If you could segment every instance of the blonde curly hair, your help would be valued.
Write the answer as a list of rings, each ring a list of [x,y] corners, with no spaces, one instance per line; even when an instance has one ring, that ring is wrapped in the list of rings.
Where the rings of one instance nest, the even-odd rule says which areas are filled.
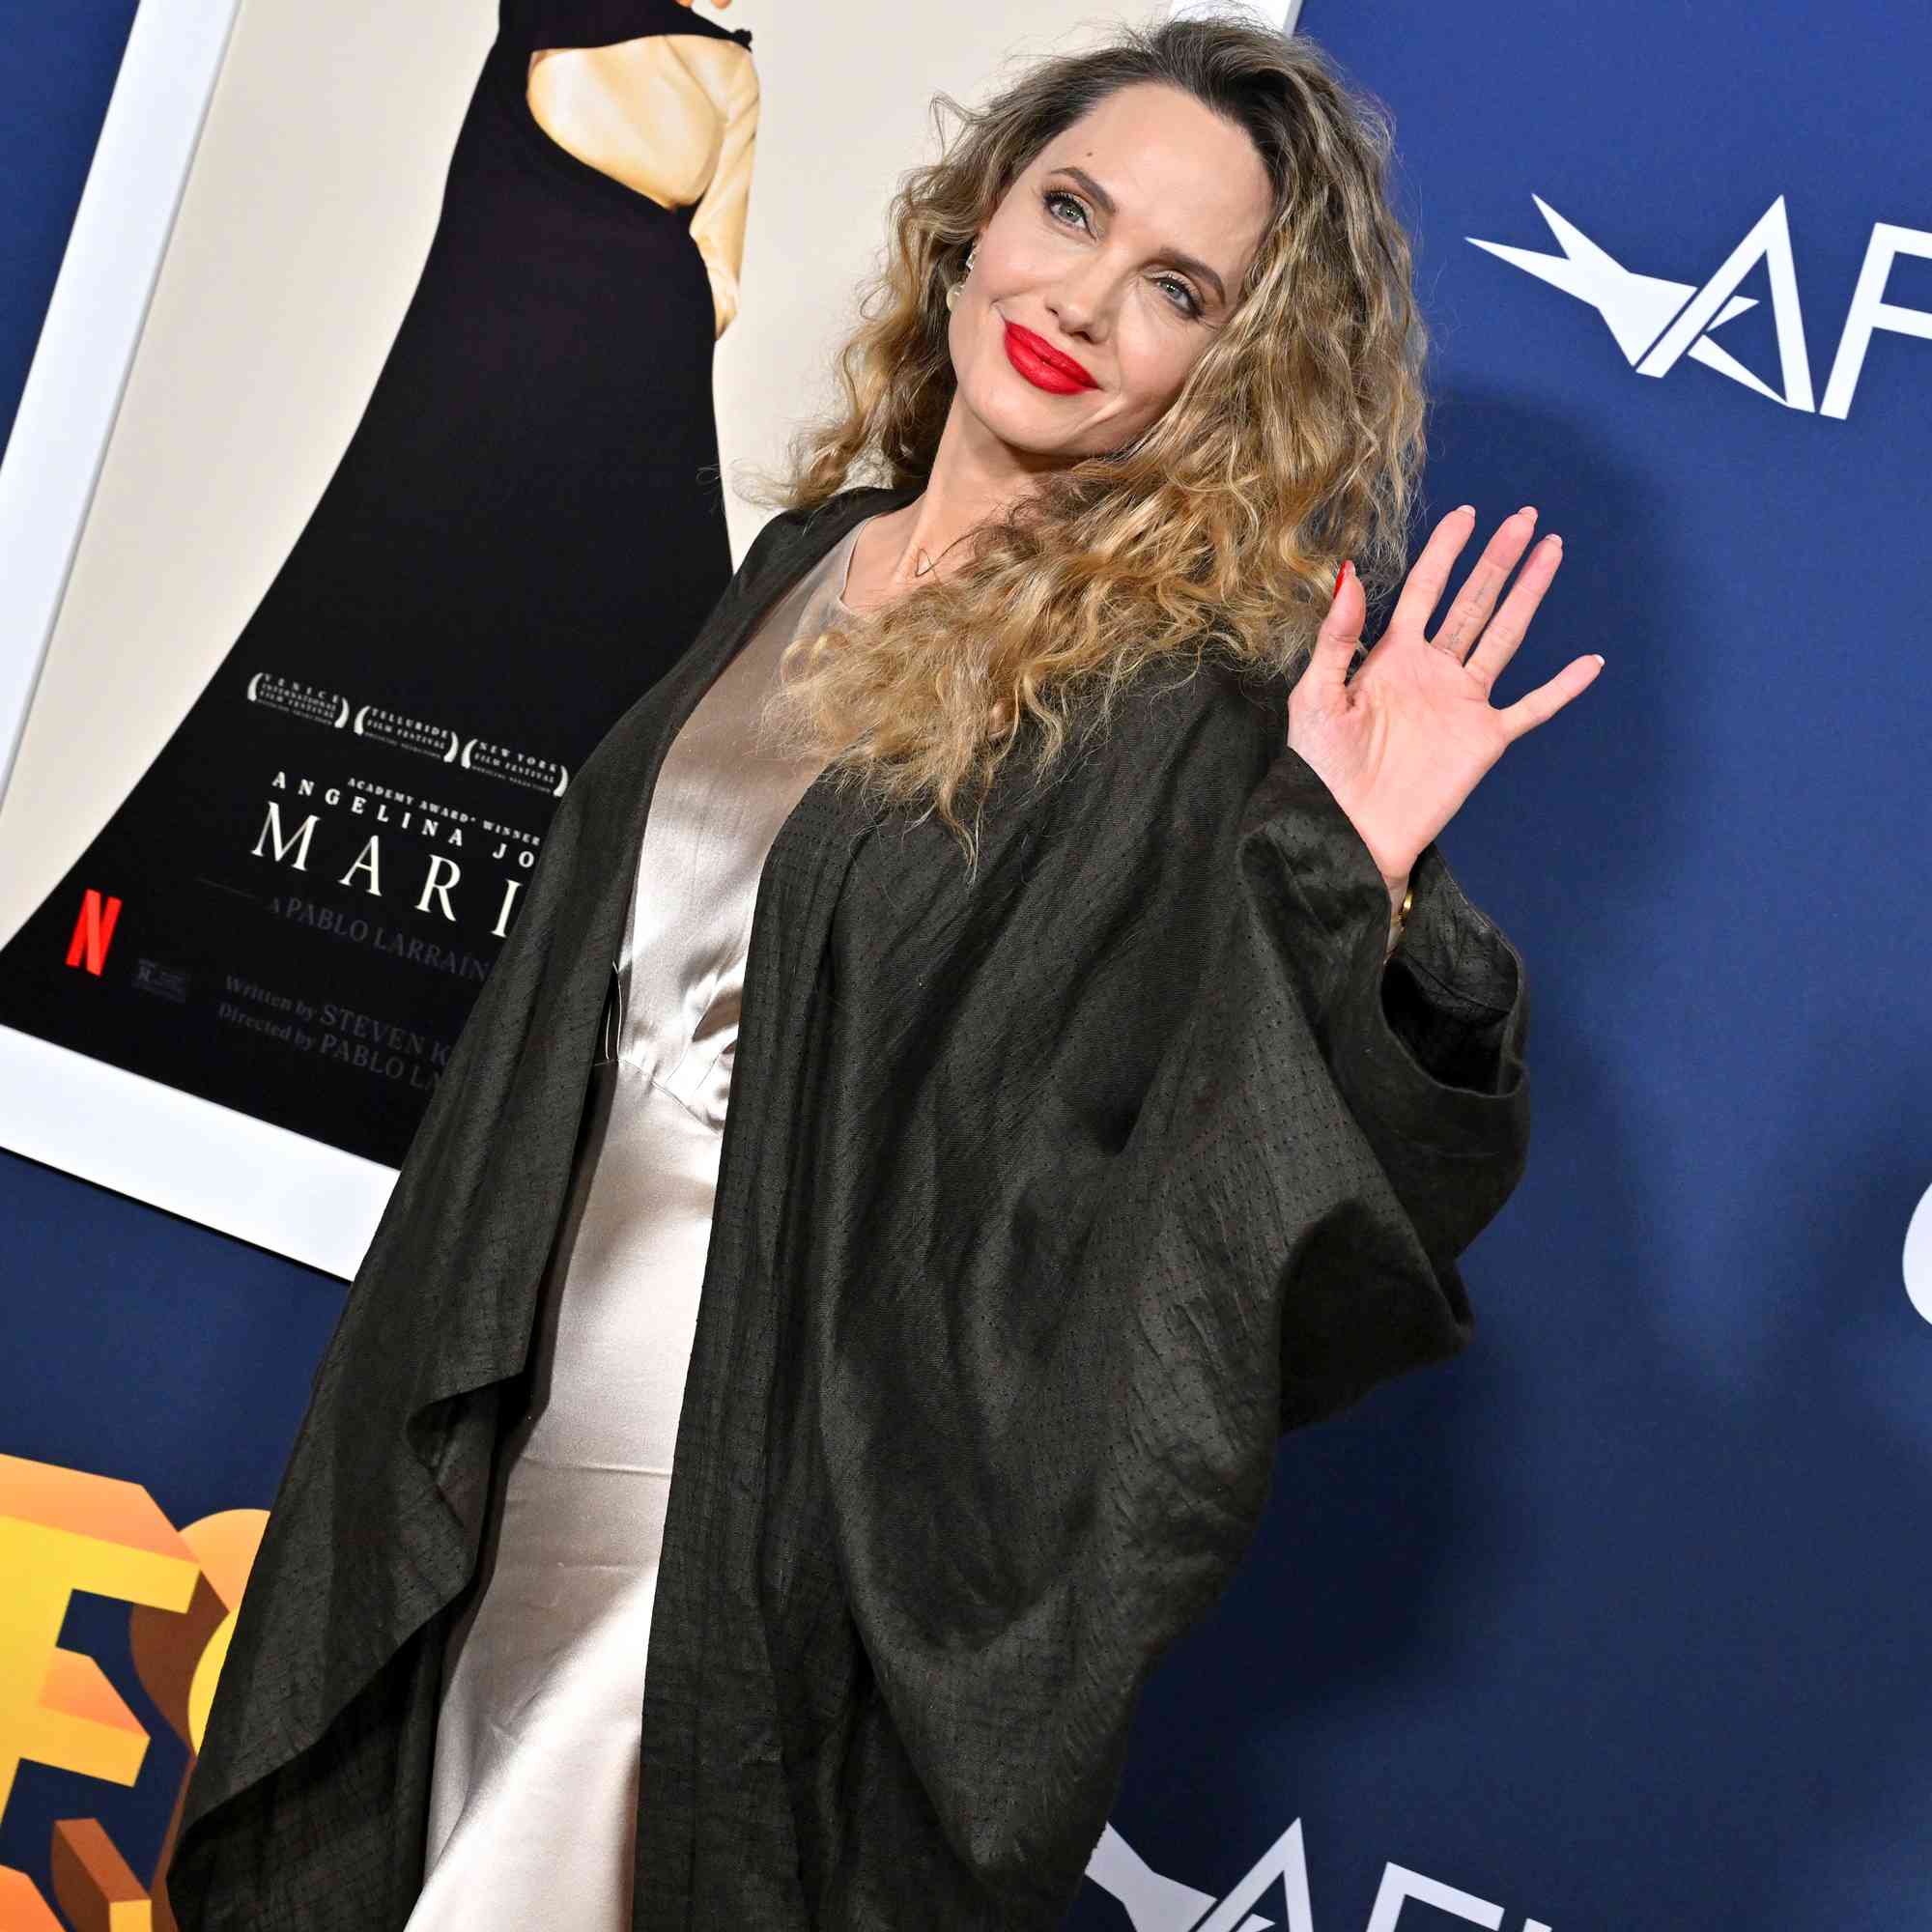
[[[1040,61],[977,111],[941,93],[931,106],[944,156],[903,176],[891,204],[883,265],[862,288],[858,325],[836,356],[839,404],[793,436],[782,474],[754,482],[753,499],[805,511],[859,481],[916,487],[928,476],[954,391],[945,297],[976,234],[1045,144],[1118,89],[1151,81],[1177,87],[1247,131],[1264,163],[1274,205],[1231,315],[1164,413],[1122,449],[1071,462],[972,534],[964,565],[839,628],[792,644],[767,720],[767,735],[890,803],[935,810],[976,863],[979,808],[996,772],[1024,741],[1042,781],[1073,737],[1099,724],[1128,678],[1166,662],[1189,675],[1209,653],[1252,672],[1290,671],[1307,654],[1343,557],[1351,555],[1371,602],[1400,586],[1424,444],[1426,334],[1412,292],[1410,242],[1389,205],[1392,126],[1379,102],[1350,88],[1321,47],[1265,24],[1222,16],[1124,27],[1105,45]],[[945,111],[962,123],[957,140],[945,145]]]

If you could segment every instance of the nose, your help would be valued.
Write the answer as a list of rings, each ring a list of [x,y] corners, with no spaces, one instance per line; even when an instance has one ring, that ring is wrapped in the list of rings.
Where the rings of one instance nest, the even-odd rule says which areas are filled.
[[[1114,297],[1112,272],[1096,252],[1078,264],[1070,264],[1044,295],[1044,306],[1066,333],[1096,342],[1103,341],[1110,330]]]

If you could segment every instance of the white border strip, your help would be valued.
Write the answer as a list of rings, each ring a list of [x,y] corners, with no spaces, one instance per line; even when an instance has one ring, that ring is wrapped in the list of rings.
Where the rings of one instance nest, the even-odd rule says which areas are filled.
[[[0,471],[0,790],[6,789],[241,0],[144,0],[137,9]],[[0,1146],[342,1278],[353,1278],[396,1178],[392,1169],[0,1026]]]
[[[137,10],[0,470],[0,794],[4,792],[159,271],[240,0],[144,0]]]
[[[354,1277],[396,1179],[397,1171],[16,1031],[0,1026],[0,1089],[7,1100],[0,1146],[347,1280]]]

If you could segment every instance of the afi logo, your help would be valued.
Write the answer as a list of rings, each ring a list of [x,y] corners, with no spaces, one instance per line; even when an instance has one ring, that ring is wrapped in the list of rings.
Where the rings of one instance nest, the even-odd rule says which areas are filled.
[[[71,968],[84,964],[89,973],[98,977],[101,974],[123,902],[119,897],[103,897],[98,891],[89,890],[84,893],[83,905],[66,955],[66,965]]]
[[[1262,1932],[1284,1922],[1250,1910],[1262,1902],[1285,1912],[1285,1932],[1316,1932],[1300,1822],[1298,1818],[1221,1899],[1153,1871],[1108,1824],[1084,1874],[1117,1898],[1136,1932]],[[1386,1864],[1365,1932],[1398,1932],[1406,1901],[1496,1932],[1503,1926],[1505,1908],[1392,1862]],[[1525,1918],[1520,1932],[1552,1932],[1544,1922]]]
[[[1641,376],[1662,377],[1685,355],[1787,408],[1841,419],[1847,415],[1875,328],[1932,340],[1932,313],[1889,304],[1882,298],[1897,256],[1932,257],[1932,233],[1882,222],[1874,225],[1821,406],[1815,405],[1784,199],[1779,195],[1703,287],[1629,271],[1540,198],[1531,195],[1564,253],[1545,254],[1466,237],[1473,243],[1595,307],[1630,362]],[[1766,265],[1781,365],[1782,393],[1772,388],[1712,340],[1711,333],[1757,302],[1732,293],[1761,259]]]

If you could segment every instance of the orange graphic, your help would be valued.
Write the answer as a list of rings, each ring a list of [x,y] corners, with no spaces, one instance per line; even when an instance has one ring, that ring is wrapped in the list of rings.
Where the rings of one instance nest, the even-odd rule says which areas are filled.
[[[15,1869],[0,1866],[0,1925],[8,1932],[66,1932],[28,1876]]]
[[[87,971],[98,977],[102,973],[107,952],[123,902],[119,897],[108,896],[104,901],[99,892],[90,889],[84,893],[82,908],[66,955],[66,966],[76,967],[84,963]]]
[[[97,1820],[57,1822],[52,1836],[52,1872],[57,1902],[76,1932],[151,1932],[157,1922],[145,1887],[141,1886]]]
[[[140,1485],[0,1455],[0,1816],[24,1760],[128,1785],[136,1780],[146,1754],[149,1736],[94,1660],[57,1645],[70,1599],[78,1591],[132,1603],[129,1641],[140,1682],[191,1753],[197,1752],[240,1601],[268,1518],[261,1509],[219,1512],[177,1531]],[[153,1888],[142,1885],[96,1820],[66,1820],[54,1826],[51,1867],[57,1904],[74,1932],[172,1932],[174,1922],[160,1883],[180,1820],[179,1790]],[[62,1923],[22,1872],[0,1866],[0,1927],[6,1932],[61,1932]],[[103,923],[111,932],[115,900]]]

